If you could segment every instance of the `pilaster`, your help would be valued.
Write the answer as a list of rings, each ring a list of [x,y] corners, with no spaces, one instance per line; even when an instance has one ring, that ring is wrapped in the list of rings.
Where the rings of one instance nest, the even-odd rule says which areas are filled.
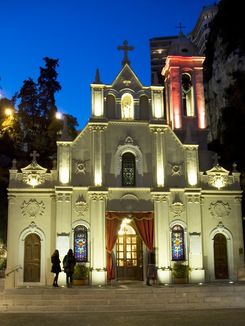
[[[199,283],[205,281],[205,272],[203,268],[203,259],[202,236],[202,227],[201,204],[201,200],[200,193],[186,193],[187,201],[187,220],[189,235],[189,268],[190,266],[189,281],[191,283]]]
[[[170,248],[169,243],[169,194],[163,193],[152,193],[152,197],[154,202],[154,225],[156,254],[156,258],[157,274],[159,283],[171,283],[170,259],[169,248]]]
[[[105,158],[104,157],[104,146],[105,148],[104,139],[104,130],[106,129],[107,125],[95,124],[89,126],[90,130],[92,134],[92,143],[93,163],[93,170],[94,186],[99,187],[103,186],[103,178],[104,180],[103,171],[103,167]]]
[[[152,125],[151,127],[150,125],[150,129],[153,135],[154,153],[155,160],[155,164],[152,165],[156,167],[155,172],[154,179],[154,183],[157,188],[162,188],[164,187],[165,179],[165,168],[164,170],[165,164],[165,147],[164,136],[165,128],[163,127],[157,127]]]
[[[203,78],[203,68],[201,67],[195,67],[194,70],[195,77],[194,75],[195,83],[194,82],[195,97],[197,111],[198,121],[198,128],[203,129],[205,129],[207,126],[206,120],[205,105],[204,97]]]
[[[94,192],[89,192],[90,209],[91,225],[91,262],[92,276],[91,274],[92,285],[99,285],[106,284],[107,275],[106,270],[106,255],[105,232],[105,210],[106,206],[107,192],[98,192],[92,191]]]

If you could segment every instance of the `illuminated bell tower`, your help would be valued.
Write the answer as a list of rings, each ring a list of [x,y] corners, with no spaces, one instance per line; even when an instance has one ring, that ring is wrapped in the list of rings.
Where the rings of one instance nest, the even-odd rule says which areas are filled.
[[[203,143],[203,136],[206,135],[206,120],[203,83],[203,63],[206,57],[198,55],[198,51],[188,38],[180,31],[179,37],[171,44],[166,62],[161,74],[165,77],[166,104],[167,122],[183,142],[187,135],[187,130],[189,129],[188,133],[192,132],[192,140],[198,143]]]

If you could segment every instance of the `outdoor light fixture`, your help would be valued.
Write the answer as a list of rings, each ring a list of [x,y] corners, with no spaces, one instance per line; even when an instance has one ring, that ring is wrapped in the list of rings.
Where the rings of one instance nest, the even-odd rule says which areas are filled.
[[[13,115],[13,109],[11,108],[6,108],[5,111],[4,110],[6,116],[10,116]]]

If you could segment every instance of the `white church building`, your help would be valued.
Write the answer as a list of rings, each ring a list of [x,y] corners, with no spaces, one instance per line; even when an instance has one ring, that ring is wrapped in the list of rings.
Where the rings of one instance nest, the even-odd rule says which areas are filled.
[[[14,163],[11,171],[8,192],[8,257],[5,284],[5,288],[52,285],[52,279],[50,258],[55,249],[59,249],[61,260],[69,249],[73,249],[78,263],[85,264],[90,268],[89,281],[91,285],[103,285],[114,280],[146,281],[147,252],[154,249],[158,284],[174,283],[173,266],[176,261],[189,267],[188,283],[223,281],[237,281],[244,267],[244,254],[241,206],[240,174],[236,170],[235,163],[233,171],[228,171],[221,167],[208,151],[206,142],[207,130],[203,83],[203,56],[198,55],[194,47],[184,35],[180,34],[179,39],[172,44],[162,73],[165,79],[165,86],[144,86],[131,68],[127,53],[131,49],[125,40],[123,47],[124,55],[122,67],[115,79],[110,85],[101,82],[97,73],[95,82],[91,84],[92,102],[91,118],[75,140],[66,139],[65,129],[57,145],[57,167],[50,171],[40,166],[34,151],[32,163],[18,171]]]

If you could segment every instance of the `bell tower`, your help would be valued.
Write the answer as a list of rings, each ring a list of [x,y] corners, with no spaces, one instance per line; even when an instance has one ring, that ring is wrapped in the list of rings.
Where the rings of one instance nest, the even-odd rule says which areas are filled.
[[[166,62],[161,74],[165,77],[166,106],[167,122],[182,140],[187,137],[187,130],[189,129],[188,133],[192,133],[193,140],[197,140],[197,134],[203,134],[203,131],[207,128],[206,121],[203,81],[203,63],[206,57],[198,55],[198,51],[188,38],[180,31],[178,38],[171,44]]]

